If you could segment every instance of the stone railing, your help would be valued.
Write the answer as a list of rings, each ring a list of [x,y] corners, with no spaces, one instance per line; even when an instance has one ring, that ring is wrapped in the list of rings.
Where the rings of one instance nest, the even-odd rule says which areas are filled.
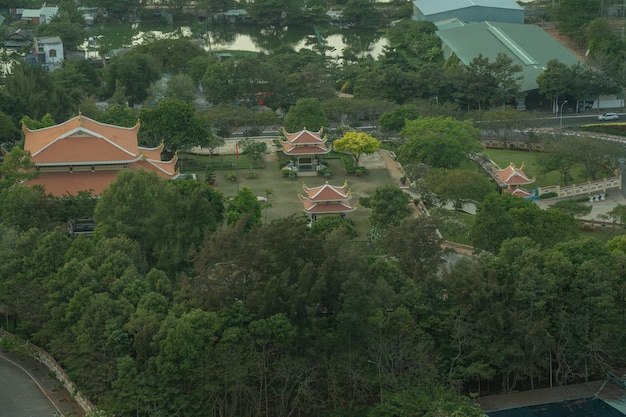
[[[537,190],[537,196],[540,197],[542,195],[552,192],[556,194],[555,198],[573,197],[580,195],[590,195],[596,193],[606,193],[607,190],[612,189],[621,189],[622,177],[620,173],[620,175],[593,181],[589,181],[584,183],[565,186],[553,185],[555,186],[539,187]]]
[[[17,350],[30,356],[45,366],[53,373],[55,377],[86,413],[95,409],[94,405],[78,391],[76,385],[71,381],[64,370],[48,352],[28,342],[26,342],[3,330],[0,330],[0,342],[5,338],[10,338],[12,342],[13,346],[17,347]]]

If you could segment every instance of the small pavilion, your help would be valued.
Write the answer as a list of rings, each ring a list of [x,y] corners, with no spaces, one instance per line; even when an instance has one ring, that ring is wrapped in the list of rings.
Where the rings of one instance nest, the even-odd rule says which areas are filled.
[[[349,201],[352,197],[352,193],[347,187],[347,180],[341,187],[330,185],[327,181],[324,185],[310,188],[303,184],[303,189],[307,195],[298,194],[298,196],[302,202],[304,211],[311,216],[312,221],[316,221],[317,215],[334,214],[344,215],[357,209],[352,207]]]
[[[516,196],[523,197],[528,197],[531,195],[523,186],[533,183],[536,178],[529,178],[523,171],[524,166],[523,162],[519,168],[515,167],[515,164],[511,162],[506,168],[502,169],[494,166],[492,173],[493,177],[501,188],[503,192],[509,193]]]
[[[322,128],[317,132],[310,131],[305,129],[294,133],[288,133],[283,128],[283,134],[286,140],[280,141],[283,148],[283,153],[291,158],[290,162],[286,169],[294,171],[303,176],[313,176],[317,175],[317,171],[324,168],[320,161],[320,156],[329,153],[331,149],[326,144],[326,136],[322,137]]]

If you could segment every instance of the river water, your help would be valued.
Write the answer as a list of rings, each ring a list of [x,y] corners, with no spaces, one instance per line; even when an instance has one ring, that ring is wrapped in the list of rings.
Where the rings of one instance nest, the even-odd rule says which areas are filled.
[[[196,40],[206,51],[248,51],[268,53],[281,46],[290,46],[297,50],[304,48],[312,49],[320,41],[312,27],[294,27],[274,29],[255,25],[215,25],[208,28],[199,28],[151,23],[97,24],[87,28],[89,36],[97,42],[106,45],[108,50],[112,51],[142,44],[152,39],[175,38],[185,37]],[[377,58],[382,52],[387,41],[380,33],[373,29],[340,29],[329,35],[322,35],[325,45],[330,48],[326,55],[337,57],[342,56],[342,51],[347,48],[358,57],[370,56]],[[97,57],[96,48],[89,48],[87,40],[82,46],[93,59]]]

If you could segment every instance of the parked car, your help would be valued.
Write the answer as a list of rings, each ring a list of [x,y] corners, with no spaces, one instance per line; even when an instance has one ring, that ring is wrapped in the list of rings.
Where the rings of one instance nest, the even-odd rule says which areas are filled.
[[[618,115],[615,113],[606,113],[598,116],[598,120],[602,121],[617,120],[619,119]]]

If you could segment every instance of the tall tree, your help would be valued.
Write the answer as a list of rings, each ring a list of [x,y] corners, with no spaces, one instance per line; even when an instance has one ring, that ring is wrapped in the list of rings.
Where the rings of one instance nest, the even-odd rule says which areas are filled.
[[[328,127],[328,120],[323,108],[318,99],[310,98],[308,99],[302,99],[298,100],[295,106],[290,109],[285,119],[285,129],[290,132],[298,131],[303,129],[307,129],[311,131],[317,131],[323,127]]]
[[[208,147],[213,137],[213,133],[202,118],[197,115],[193,104],[176,99],[166,99],[153,108],[142,109],[140,114],[141,126],[139,133],[139,138],[141,142],[149,146],[157,146],[162,142],[167,150],[173,154],[180,150],[188,150],[197,146]]]
[[[114,57],[104,70],[104,79],[106,83],[107,93],[110,97],[115,91],[117,80],[124,87],[131,106],[142,103],[148,97],[148,88],[152,82],[156,81],[160,77],[161,73],[158,63],[152,55],[141,53],[130,53],[120,57]]]
[[[354,157],[355,166],[358,166],[361,155],[369,155],[374,153],[380,147],[381,142],[375,138],[363,132],[357,132],[351,131],[345,133],[342,138],[333,142],[333,148],[339,152],[346,152]]]
[[[401,133],[408,140],[397,150],[400,161],[405,165],[414,165],[421,162],[433,167],[454,168],[458,167],[462,161],[466,159],[469,153],[479,150],[481,146],[478,140],[480,135],[479,130],[474,127],[467,121],[461,122],[451,118],[435,117],[427,117],[407,122]]]

